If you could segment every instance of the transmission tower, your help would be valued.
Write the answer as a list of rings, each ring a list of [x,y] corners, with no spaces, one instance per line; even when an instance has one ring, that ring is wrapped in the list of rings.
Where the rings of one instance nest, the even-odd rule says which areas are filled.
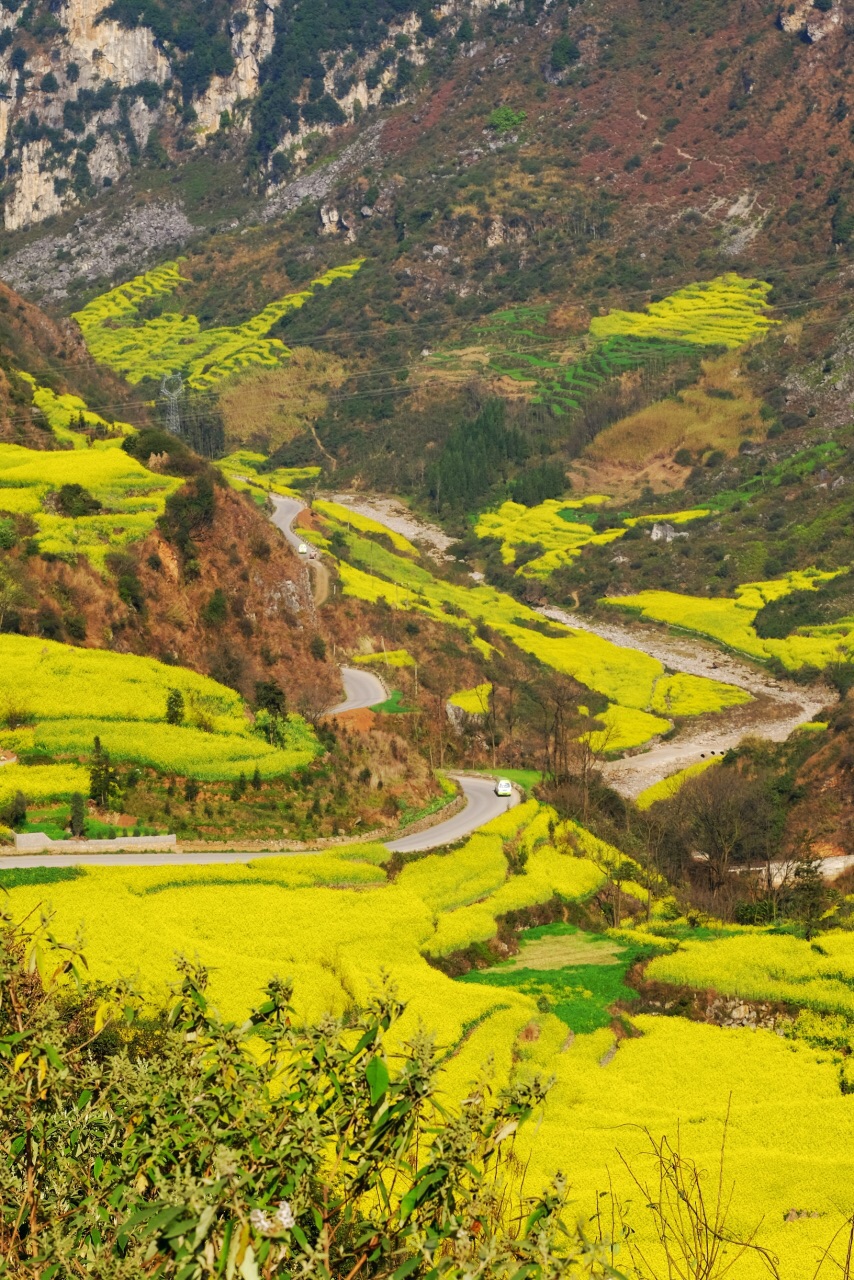
[[[161,398],[167,402],[167,429],[178,437],[181,433],[180,411],[178,403],[184,391],[181,373],[170,375],[163,375],[161,386]]]

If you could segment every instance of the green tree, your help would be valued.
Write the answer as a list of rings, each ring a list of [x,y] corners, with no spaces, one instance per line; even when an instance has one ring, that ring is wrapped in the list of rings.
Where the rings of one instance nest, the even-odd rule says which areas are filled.
[[[5,560],[0,560],[0,631],[2,631],[5,623],[16,606],[23,601],[24,595],[22,586],[15,568]]]
[[[7,808],[6,813],[9,826],[15,829],[22,827],[27,822],[27,800],[24,794],[18,789],[14,795]]]
[[[221,588],[216,588],[202,609],[201,614],[202,621],[208,626],[215,627],[221,627],[227,619],[228,603],[225,594]]]
[[[252,786],[255,791],[260,791],[262,787],[262,780],[259,766],[256,764],[252,778]]]
[[[525,121],[527,113],[523,110],[517,110],[505,104],[493,109],[487,121],[487,126],[499,134],[504,134],[512,131],[519,127]]]
[[[581,51],[578,45],[568,34],[564,33],[553,43],[551,51],[551,67],[554,72],[559,73],[580,59]]]
[[[274,678],[264,681],[255,682],[255,701],[257,709],[266,711],[273,716],[284,717],[286,713],[286,699],[284,691],[278,682]]]
[[[84,797],[81,793],[74,793],[71,798],[70,815],[69,824],[71,833],[73,837],[78,838],[82,837],[85,832],[86,809]]]
[[[794,871],[792,887],[790,891],[788,905],[791,915],[801,923],[806,941],[811,941],[826,923],[826,919],[831,908],[834,896],[822,875],[820,859],[807,856],[799,861]]]
[[[100,738],[96,736],[94,740],[92,761],[90,767],[90,796],[101,809],[108,809],[118,799],[121,789],[118,771],[112,764],[109,751],[102,747]]]
[[[184,721],[185,715],[185,703],[183,695],[181,691],[176,689],[170,689],[167,695],[166,704],[166,720],[168,724],[179,725]]]

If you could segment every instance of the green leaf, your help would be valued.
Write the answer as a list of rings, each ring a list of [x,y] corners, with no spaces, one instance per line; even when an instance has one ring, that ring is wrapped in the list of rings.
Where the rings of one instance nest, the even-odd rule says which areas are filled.
[[[402,1264],[392,1275],[391,1280],[402,1280],[409,1275],[421,1264],[422,1260],[420,1256],[414,1256]]]
[[[414,1210],[426,1197],[431,1187],[445,1177],[445,1171],[435,1171],[423,1177],[402,1199],[400,1210],[400,1220],[404,1223]]]
[[[372,1105],[376,1105],[387,1091],[389,1084],[389,1073],[384,1063],[380,1058],[375,1056],[370,1061],[365,1071],[366,1078],[370,1088]]]

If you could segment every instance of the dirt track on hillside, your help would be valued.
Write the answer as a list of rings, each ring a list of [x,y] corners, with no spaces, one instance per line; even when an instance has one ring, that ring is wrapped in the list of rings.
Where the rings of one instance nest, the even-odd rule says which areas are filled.
[[[592,619],[554,607],[544,607],[537,611],[550,619],[570,627],[590,632],[621,646],[644,652],[662,662],[668,670],[696,675],[736,685],[751,693],[753,701],[722,712],[682,720],[677,737],[606,765],[605,772],[612,787],[630,797],[663,778],[702,759],[728,751],[750,736],[783,742],[797,726],[812,719],[836,697],[825,686],[803,686],[777,678],[768,671],[700,639],[673,635],[644,623],[629,625],[616,621]]]
[[[621,647],[644,652],[660,661],[669,672],[683,672],[736,685],[751,693],[751,701],[739,707],[680,721],[676,736],[606,764],[605,773],[610,784],[621,793],[632,798],[651,785],[692,764],[737,747],[745,738],[756,737],[783,742],[797,726],[814,719],[822,709],[835,701],[835,695],[825,686],[802,686],[776,677],[759,665],[719,649],[703,639],[671,634],[664,629],[640,622],[626,623],[613,618],[591,618],[552,606],[542,606],[537,612],[568,627],[597,635]],[[339,493],[334,500],[427,547],[436,558],[443,558],[450,540],[440,529],[424,523],[398,500],[381,495]]]

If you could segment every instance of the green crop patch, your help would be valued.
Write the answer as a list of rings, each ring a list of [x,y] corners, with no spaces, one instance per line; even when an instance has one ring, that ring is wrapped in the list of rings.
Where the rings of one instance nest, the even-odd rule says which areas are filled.
[[[640,947],[623,947],[610,938],[586,934],[569,924],[557,923],[527,930],[523,933],[519,955],[490,969],[473,971],[460,978],[462,982],[518,991],[533,998],[541,1012],[552,1012],[577,1034],[584,1034],[609,1025],[613,1018],[612,1007],[617,1001],[629,1002],[636,998],[636,992],[625,984],[627,968],[645,951]]]
[[[172,294],[187,279],[180,274],[178,261],[168,262],[96,298],[74,314],[92,357],[119,373],[132,383],[160,380],[164,376],[183,372],[190,387],[203,391],[256,366],[274,368],[291,353],[282,341],[267,336],[275,324],[310,301],[318,289],[331,287],[337,281],[351,279],[362,265],[362,259],[331,269],[311,281],[309,287],[268,304],[262,311],[241,325],[203,329],[198,317],[165,310],[150,320],[142,319],[140,308]]]
[[[568,339],[568,349],[562,352],[550,324],[550,308],[520,305],[497,312],[472,331],[479,361],[485,350],[490,374],[527,386],[532,403],[545,405],[556,417],[579,411],[585,402],[615,378],[637,369],[661,370],[674,362],[707,354],[711,348],[733,349],[764,336],[775,322],[766,315],[770,284],[728,273],[709,281],[688,285],[640,312],[615,311],[592,319],[585,339]],[[457,349],[450,348],[433,356],[434,363],[449,369],[464,366],[472,351],[471,339]]]

